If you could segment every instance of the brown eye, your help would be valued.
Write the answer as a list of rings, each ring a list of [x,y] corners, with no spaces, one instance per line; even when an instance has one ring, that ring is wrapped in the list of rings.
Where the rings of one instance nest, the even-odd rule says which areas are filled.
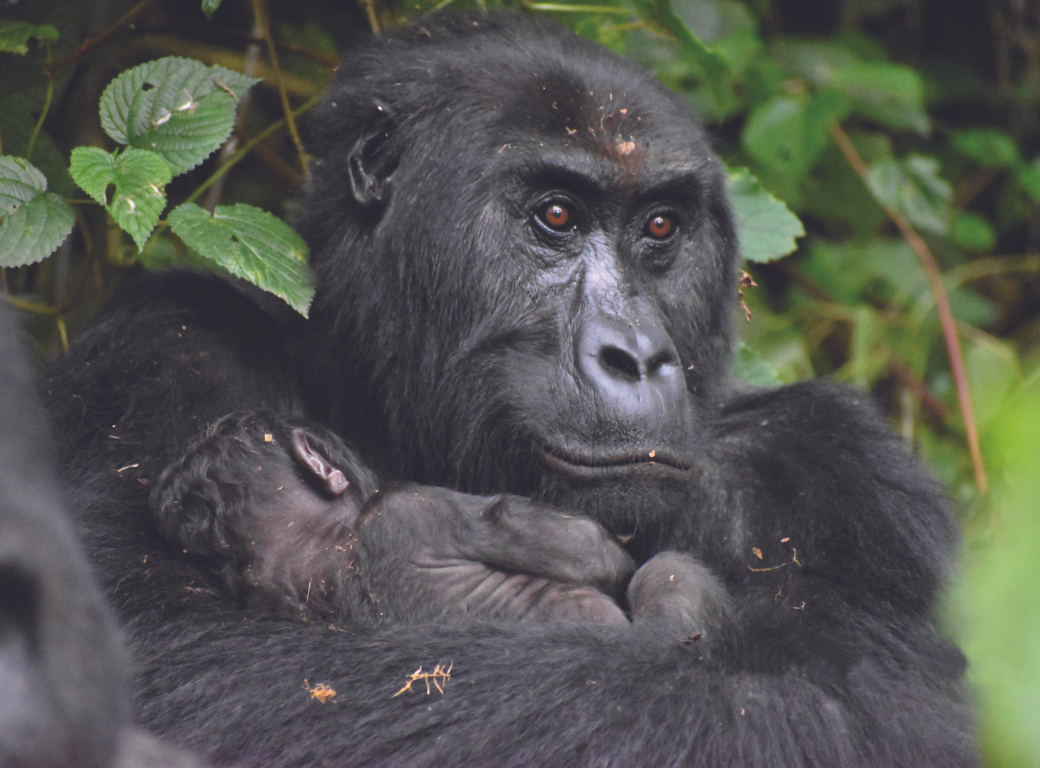
[[[666,239],[672,235],[675,229],[675,225],[670,217],[663,215],[656,215],[647,222],[646,228],[646,232],[650,237],[660,240]]]
[[[571,213],[565,205],[555,202],[550,204],[543,210],[542,215],[543,221],[551,228],[555,230],[562,231],[569,228],[569,223],[571,219]]]

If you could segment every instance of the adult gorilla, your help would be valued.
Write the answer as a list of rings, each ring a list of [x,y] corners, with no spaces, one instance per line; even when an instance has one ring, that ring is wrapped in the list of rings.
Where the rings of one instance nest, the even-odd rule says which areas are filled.
[[[939,493],[864,402],[823,382],[744,393],[726,379],[738,251],[719,164],[679,100],[628,62],[545,23],[510,17],[436,19],[347,57],[314,122],[315,165],[301,226],[311,243],[319,287],[311,320],[297,327],[265,299],[212,278],[185,274],[155,276],[126,293],[76,345],[46,387],[64,440],[68,478],[87,504],[92,548],[144,662],[138,713],[147,724],[219,761],[259,765],[451,765],[960,766],[977,764],[970,714],[960,688],[962,656],[938,635],[930,618],[938,590],[950,570],[958,537]],[[241,408],[309,416],[335,427],[384,476],[482,493],[509,491],[581,511],[624,540],[637,562],[666,549],[692,554],[724,582],[737,615],[696,639],[651,618],[630,625],[400,622],[392,626],[328,628],[244,612],[160,541],[146,511],[146,486],[204,425]],[[451,668],[441,693],[420,683],[395,698],[410,673]],[[337,691],[333,698],[311,694],[319,682]],[[404,525],[393,534],[406,543],[415,533]]]

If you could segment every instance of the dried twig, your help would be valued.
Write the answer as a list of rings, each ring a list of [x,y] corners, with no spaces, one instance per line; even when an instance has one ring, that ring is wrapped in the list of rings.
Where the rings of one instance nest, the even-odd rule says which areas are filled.
[[[399,691],[392,696],[392,699],[406,692],[411,692],[412,686],[416,681],[422,680],[426,685],[426,692],[428,696],[431,692],[431,683],[443,696],[444,692],[442,684],[446,685],[447,681],[450,680],[453,663],[450,663],[448,668],[444,669],[441,664],[437,664],[435,668],[432,672],[423,672],[423,668],[421,667],[409,676],[408,681]]]

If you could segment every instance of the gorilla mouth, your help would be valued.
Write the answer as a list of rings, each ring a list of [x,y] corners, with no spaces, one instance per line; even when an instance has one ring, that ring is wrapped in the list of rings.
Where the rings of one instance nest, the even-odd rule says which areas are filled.
[[[599,477],[637,472],[654,471],[671,475],[677,474],[687,475],[691,469],[690,464],[663,450],[651,450],[646,452],[600,455],[578,453],[542,444],[539,451],[542,460],[552,468],[581,477]]]

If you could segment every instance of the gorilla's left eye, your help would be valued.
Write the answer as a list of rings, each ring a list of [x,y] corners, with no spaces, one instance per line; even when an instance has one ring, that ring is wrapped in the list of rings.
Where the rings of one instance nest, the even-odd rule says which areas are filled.
[[[666,240],[673,236],[677,228],[675,222],[671,216],[664,214],[657,214],[650,218],[647,222],[644,228],[644,234],[653,239],[661,241]]]
[[[570,199],[555,197],[543,203],[536,209],[536,220],[543,229],[554,235],[560,235],[569,233],[577,227],[577,218],[574,204]]]

